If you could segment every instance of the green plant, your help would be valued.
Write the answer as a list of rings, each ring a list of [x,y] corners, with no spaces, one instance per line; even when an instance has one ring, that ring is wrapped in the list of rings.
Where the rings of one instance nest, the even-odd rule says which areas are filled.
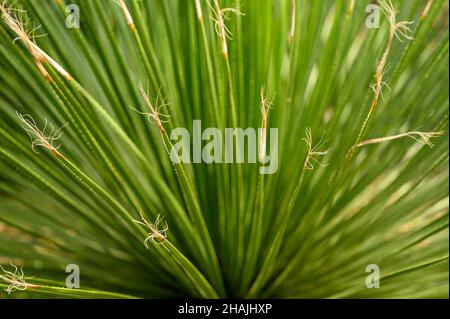
[[[250,0],[165,0],[73,1],[80,8],[81,28],[65,28],[68,13],[64,1],[21,0],[12,6],[6,2],[1,6],[0,49],[0,265],[0,285],[10,297],[58,296],[88,298],[166,297],[183,296],[205,297],[361,298],[392,297],[448,297],[448,4],[445,0],[379,2],[382,13],[380,28],[368,28],[365,23],[368,1]],[[278,170],[272,175],[259,174],[259,164],[172,163],[168,154],[172,146],[171,130],[180,126],[191,131],[195,119],[201,120],[203,127],[279,128]],[[65,266],[77,263],[81,272],[81,289],[65,289]],[[367,289],[365,283],[369,263],[381,268],[381,288]],[[264,135],[260,146],[264,151],[270,140]]]

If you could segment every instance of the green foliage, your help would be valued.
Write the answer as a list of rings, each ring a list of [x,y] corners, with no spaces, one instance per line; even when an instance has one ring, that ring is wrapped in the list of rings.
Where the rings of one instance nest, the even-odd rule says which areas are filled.
[[[24,267],[24,277],[0,275],[0,287],[22,287],[6,297],[64,297],[89,298],[166,297],[399,298],[448,297],[448,105],[448,5],[447,1],[394,0],[396,21],[415,21],[396,27],[382,14],[380,29],[366,27],[366,6],[373,1],[331,0],[181,0],[69,1],[79,6],[81,28],[66,29],[66,1],[18,0],[14,5],[15,11],[3,5],[0,36],[0,263],[8,271],[10,262]],[[167,153],[171,129],[182,126],[192,132],[192,120],[201,119],[203,127],[260,127],[271,100],[266,127],[279,129],[278,171],[272,175],[259,175],[259,164],[172,164]],[[15,15],[29,32],[41,25],[34,33],[37,46],[49,56],[41,55],[23,34],[18,36],[6,22],[6,14]],[[81,271],[81,289],[64,289],[67,264],[78,264]],[[380,265],[382,287],[368,290],[365,285],[367,264]],[[150,110],[137,84],[148,89],[149,102],[163,104],[160,110]],[[393,18],[389,2],[383,2],[386,14]],[[425,136],[412,134],[390,137],[416,131],[433,133]],[[126,4],[134,24],[123,15]],[[66,123],[62,137],[54,131]],[[69,73],[56,69],[54,61]],[[27,132],[33,137],[33,150]],[[166,123],[162,114],[171,115]]]

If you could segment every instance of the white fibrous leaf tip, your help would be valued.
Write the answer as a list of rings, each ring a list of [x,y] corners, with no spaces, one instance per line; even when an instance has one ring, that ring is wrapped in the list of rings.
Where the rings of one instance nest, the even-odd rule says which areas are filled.
[[[405,137],[409,137],[413,139],[422,144],[429,146],[430,148],[434,148],[434,144],[431,142],[431,138],[435,138],[443,135],[445,131],[429,132],[412,131],[408,132],[391,136],[376,138],[364,141],[359,143],[356,147],[361,147],[366,145],[382,143],[388,141],[399,139]]]
[[[7,7],[6,3],[0,4],[0,10],[2,18],[4,22],[17,36],[13,41],[21,40],[30,52],[35,59],[35,60],[40,62],[45,61],[45,57],[40,51],[35,43],[35,38],[40,37],[45,35],[36,35],[36,31],[40,29],[41,26],[30,26],[31,23],[27,16],[26,11],[17,8]]]
[[[267,136],[267,132],[268,114],[271,108],[273,103],[273,99],[269,99],[265,94],[265,89],[263,85],[260,92],[260,97],[261,125],[261,134],[259,144],[259,151],[258,158],[260,163],[264,163],[265,158],[266,154]]]
[[[327,166],[327,164],[324,164],[317,159],[316,157],[320,156],[324,156],[328,154],[329,150],[323,150],[325,143],[324,138],[326,133],[323,133],[321,138],[319,142],[315,145],[313,144],[312,133],[310,128],[308,127],[305,132],[306,136],[303,139],[307,145],[308,153],[304,163],[304,169],[309,170],[314,170],[314,162],[320,166]]]
[[[137,112],[142,115],[146,116],[148,120],[152,123],[156,123],[161,132],[165,131],[162,123],[167,123],[170,119],[170,115],[164,114],[160,111],[164,107],[169,106],[169,103],[166,103],[165,98],[161,96],[161,88],[159,89],[155,103],[151,102],[141,82],[138,87],[142,97],[145,103],[149,109],[149,112],[143,112],[133,107],[132,108]]]
[[[11,262],[10,261],[10,265],[13,269],[13,271],[6,270],[0,263],[0,280],[1,280],[9,285],[4,289],[8,294],[10,294],[16,291],[23,291],[29,288],[36,288],[39,286],[32,284],[26,282],[24,273],[22,267],[18,267]]]
[[[402,42],[406,40],[413,40],[412,33],[413,33],[410,27],[415,21],[401,21],[397,22],[396,14],[397,13],[391,1],[389,0],[384,0],[379,2],[382,10],[389,20],[391,31],[391,35],[396,37],[398,40]]]
[[[221,42],[222,53],[225,59],[229,58],[228,57],[228,52],[227,39],[231,39],[232,33],[226,25],[225,21],[230,20],[230,13],[237,15],[243,15],[245,14],[235,8],[225,8],[221,9],[219,5],[218,0],[214,0],[214,6],[213,6],[207,2],[212,12],[211,18],[214,22],[216,31],[220,38]]]
[[[35,35],[35,32],[40,28],[38,27],[29,28],[30,23],[25,10],[8,7],[4,3],[0,5],[0,10],[2,17],[2,19],[5,23],[18,37],[13,41],[20,39],[27,48],[35,60],[40,70],[47,79],[49,79],[49,75],[41,63],[48,63],[67,80],[72,80],[72,76],[60,65],[40,48],[35,42],[35,38],[39,37],[44,35]]]
[[[55,155],[62,158],[62,154],[57,150],[62,144],[55,144],[61,137],[63,133],[62,129],[69,124],[67,123],[61,127],[56,129],[53,125],[46,120],[43,129],[39,129],[34,119],[30,115],[26,114],[21,114],[17,111],[16,113],[21,123],[23,128],[27,133],[30,138],[32,145],[31,144],[32,149],[35,153],[39,152],[35,149],[38,147],[43,147],[48,149]]]
[[[160,245],[165,243],[167,239],[167,235],[168,227],[167,223],[163,220],[165,219],[159,215],[158,215],[154,223],[148,222],[144,217],[143,213],[141,211],[141,221],[135,220],[135,222],[141,225],[150,230],[144,242],[145,247],[148,249],[148,242],[151,240],[156,244]]]

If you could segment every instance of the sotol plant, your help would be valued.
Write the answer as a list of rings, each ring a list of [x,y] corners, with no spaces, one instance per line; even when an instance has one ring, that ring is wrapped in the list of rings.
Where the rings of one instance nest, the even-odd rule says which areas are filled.
[[[1,4],[0,53],[0,285],[8,297],[64,296],[69,297],[274,297],[297,298],[448,297],[448,4],[445,0],[379,2],[344,0],[150,0],[54,1],[21,0]],[[278,128],[278,169],[274,175],[259,174],[260,164],[173,163],[168,155],[173,143],[169,133],[178,126],[192,132],[193,120],[201,120],[203,128]],[[81,288],[67,289],[65,267],[71,264],[80,266]],[[380,270],[379,288],[366,288],[366,280],[375,264]],[[261,134],[259,159],[270,146],[270,136]]]

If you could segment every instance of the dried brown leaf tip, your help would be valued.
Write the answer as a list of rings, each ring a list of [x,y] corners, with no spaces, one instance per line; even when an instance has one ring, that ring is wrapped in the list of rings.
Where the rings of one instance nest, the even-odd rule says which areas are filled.
[[[295,34],[296,22],[296,0],[291,0],[291,20],[289,36],[289,43],[291,44],[293,40]]]
[[[222,53],[225,59],[229,58],[228,57],[228,52],[227,39],[231,39],[232,34],[230,30],[226,25],[226,21],[231,19],[230,14],[244,15],[242,12],[235,8],[220,8],[218,0],[214,0],[214,6],[207,2],[212,12],[211,18],[214,22],[216,31],[220,38],[221,42]]]
[[[411,21],[397,21],[396,12],[395,8],[390,0],[386,0],[384,1],[379,1],[380,7],[383,13],[385,14],[389,21],[390,27],[389,39],[381,59],[377,62],[377,66],[375,76],[375,83],[371,85],[374,92],[374,98],[371,107],[370,112],[374,111],[378,103],[379,98],[382,97],[382,90],[384,86],[388,87],[386,82],[383,79],[389,68],[386,64],[392,45],[394,38],[396,38],[402,42],[405,40],[412,40],[412,31],[409,26],[415,22]]]
[[[135,25],[133,19],[127,6],[125,2],[125,0],[116,0],[117,5],[118,4],[122,11],[125,17],[126,21],[127,24],[131,31],[134,31],[135,29]]]
[[[32,149],[35,153],[39,152],[35,149],[38,147],[43,147],[49,149],[54,155],[58,157],[62,157],[62,154],[58,150],[61,144],[54,145],[61,137],[63,133],[62,129],[69,124],[67,123],[61,127],[56,129],[53,125],[46,120],[43,129],[39,129],[34,119],[30,115],[26,114],[21,114],[17,112],[16,113],[19,119],[23,128],[27,133],[32,143]]]
[[[35,38],[39,37],[44,35],[36,35],[35,32],[40,28],[35,26],[30,27],[31,24],[25,10],[11,7],[7,7],[5,2],[0,5],[0,10],[4,23],[18,36],[14,41],[20,39],[24,44],[36,62],[40,71],[48,81],[50,77],[42,64],[44,63],[48,63],[67,80],[72,80],[72,76],[60,65],[40,48],[35,42]]]
[[[349,6],[348,9],[348,13],[350,16],[353,12],[355,7],[355,0],[350,0]]]
[[[431,138],[435,138],[443,135],[445,131],[432,132],[428,132],[413,131],[391,136],[384,137],[367,140],[362,142],[357,145],[357,147],[361,147],[367,145],[380,143],[393,140],[399,139],[405,137],[409,137],[413,139],[422,144],[427,145],[432,149],[435,145],[431,142]]]
[[[428,1],[423,11],[421,16],[421,20],[425,19],[427,16],[430,10],[433,3],[433,0],[428,0]]]
[[[269,98],[266,94],[263,86],[260,91],[260,108],[262,120],[262,124],[261,127],[266,129],[267,125],[268,114],[273,104],[273,98]]]
[[[260,163],[264,163],[264,161],[266,153],[267,133],[268,115],[273,103],[273,98],[271,99],[266,96],[264,85],[261,89],[260,94],[260,100],[261,122],[261,135],[259,149],[259,156],[258,156]]]
[[[199,21],[200,22],[202,22],[203,18],[202,8],[201,7],[200,0],[195,0],[195,6],[196,10],[197,18]]]
[[[4,289],[8,294],[10,294],[16,291],[23,291],[29,288],[38,288],[38,285],[30,284],[26,282],[24,273],[22,267],[18,267],[11,262],[10,263],[11,268],[12,266],[12,271],[6,270],[1,264],[0,267],[1,272],[0,275],[0,280],[1,280],[9,285]]]
[[[0,5],[0,10],[2,17],[3,22],[17,35],[13,42],[16,42],[17,40],[21,40],[30,52],[37,62],[45,62],[45,57],[40,51],[35,43],[35,39],[42,36],[46,36],[43,34],[39,35],[35,33],[40,29],[41,26],[37,26],[31,23],[26,13],[26,11],[19,8],[8,7],[5,2]]]

